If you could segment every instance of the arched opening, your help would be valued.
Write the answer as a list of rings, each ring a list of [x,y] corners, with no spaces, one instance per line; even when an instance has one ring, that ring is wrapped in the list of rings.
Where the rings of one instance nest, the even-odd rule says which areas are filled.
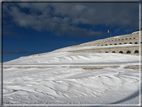
[[[128,50],[126,53],[129,54],[132,52]]]
[[[107,47],[107,44],[106,45]]]
[[[142,45],[142,42],[141,43]]]
[[[108,51],[104,52],[107,53],[108,53]]]
[[[139,51],[137,50],[135,50],[134,53],[139,53]]]
[[[128,43],[131,44],[132,44],[132,42]]]
[[[123,43],[118,43],[121,45]]]
[[[123,51],[118,52],[121,53],[123,53]]]
[[[126,44],[128,43],[123,43]]]
[[[123,38],[122,40],[124,40]]]
[[[135,44],[138,44],[138,42],[135,42]]]
[[[114,51],[112,51],[112,53],[117,53]]]
[[[112,45],[111,43],[110,45]]]
[[[133,39],[135,39],[134,37]]]
[[[118,45],[116,43],[113,45]]]
[[[132,39],[130,38],[129,38],[130,40]]]

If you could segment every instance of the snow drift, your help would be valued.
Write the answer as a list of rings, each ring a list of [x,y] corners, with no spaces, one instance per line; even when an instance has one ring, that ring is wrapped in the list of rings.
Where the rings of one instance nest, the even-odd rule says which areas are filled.
[[[139,65],[140,60],[139,56],[113,53],[75,53],[67,52],[68,48],[63,48],[65,49],[56,50],[50,53],[40,54],[30,56],[26,57],[23,57],[4,63],[4,67],[8,67],[3,69],[4,79],[3,83],[4,83],[3,91],[4,97],[4,105],[15,104],[32,104],[63,105],[67,104],[72,105],[84,105],[118,104],[122,104],[120,105],[126,104],[130,105],[130,104],[135,106],[140,104],[140,71],[131,69],[126,69],[123,67],[134,65]],[[109,67],[101,69],[86,70],[82,68],[72,68],[75,66],[109,66]],[[119,66],[115,68],[110,68],[113,66]],[[25,68],[30,65],[30,68]]]

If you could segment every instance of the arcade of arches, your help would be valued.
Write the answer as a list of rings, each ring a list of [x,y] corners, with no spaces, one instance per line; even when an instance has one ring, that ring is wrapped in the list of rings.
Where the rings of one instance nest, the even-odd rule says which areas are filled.
[[[107,53],[113,53],[128,54],[132,54],[139,55],[140,51],[139,52],[139,48],[142,44],[142,41],[139,40],[139,31],[135,31],[137,32],[134,32],[131,34],[117,36],[104,39],[94,41],[81,44],[76,46],[76,47],[89,46],[96,46],[96,48],[90,49],[79,50],[69,51],[72,52],[92,52]]]

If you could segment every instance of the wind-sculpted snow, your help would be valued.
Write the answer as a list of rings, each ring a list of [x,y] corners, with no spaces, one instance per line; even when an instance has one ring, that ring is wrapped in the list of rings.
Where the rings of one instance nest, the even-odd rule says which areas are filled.
[[[126,62],[128,63],[135,62],[139,63],[139,56],[131,55],[126,55],[114,53],[86,53],[88,52],[84,53],[78,53],[64,52],[61,52],[57,53],[47,54],[39,56],[38,55],[34,56],[24,57],[20,58],[4,63],[4,65],[11,64],[57,64],[55,65],[60,64],[58,65],[65,64],[76,64],[74,63],[82,64],[86,64],[90,63],[95,64],[99,63],[99,64],[103,63],[107,64],[108,63],[113,64],[117,63],[122,64]]]
[[[25,57],[23,57],[4,63],[3,76],[4,80],[3,81],[3,98],[4,104],[50,104],[48,105],[55,104],[95,104],[93,105],[100,104],[140,104],[139,96],[140,96],[139,90],[140,84],[140,71],[131,69],[125,69],[126,66],[132,66],[139,65],[139,56],[133,55],[128,55],[113,53],[82,53],[60,52],[49,53],[40,55],[36,55]],[[81,68],[81,66],[100,66],[98,67],[105,66],[107,67],[112,66],[115,68],[94,69],[90,70]]]
[[[46,68],[42,69],[38,68],[22,69],[14,68],[4,69],[4,103],[7,104],[62,104],[108,104],[116,102],[122,99],[124,99],[128,97],[139,90],[139,72],[131,69],[124,69],[123,67],[115,68],[108,68],[97,70],[85,70],[80,68],[60,67],[57,67],[53,68]],[[138,95],[136,95],[136,96],[123,102],[123,100],[121,103],[131,104],[132,103],[137,104],[139,103],[138,99]],[[135,100],[135,102],[131,102],[131,100]]]

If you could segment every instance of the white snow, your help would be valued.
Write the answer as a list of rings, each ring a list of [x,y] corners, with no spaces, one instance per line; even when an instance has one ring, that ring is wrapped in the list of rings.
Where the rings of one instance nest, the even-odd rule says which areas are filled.
[[[90,49],[104,48],[110,48],[115,47],[119,47],[132,46],[140,46],[137,44],[125,44],[121,45],[115,45],[101,46],[87,46],[73,47],[67,47],[55,50],[54,52],[68,51],[77,50]]]
[[[115,38],[120,38],[122,36],[114,36],[116,37],[112,37]]]
[[[139,56],[113,53],[81,53],[61,52],[56,53],[51,53],[38,56],[38,55],[35,56],[23,57],[4,63],[4,67],[10,67],[3,69],[3,74],[4,82],[3,80],[4,88],[3,87],[4,94],[4,104],[46,104],[51,105],[55,104],[62,105],[66,104],[73,105],[82,105],[86,104],[95,105],[100,104],[98,105],[105,104],[117,104],[124,105],[122,104],[135,105],[140,105],[140,80],[141,82],[140,75],[140,71],[135,70],[131,69],[126,69],[123,67],[130,65],[139,65]],[[86,70],[82,68],[72,68],[69,66],[120,66],[116,68],[106,68],[102,69]],[[27,66],[32,66],[32,68],[17,68],[20,67],[25,67]],[[39,66],[44,68],[38,68]]]
[[[64,52],[59,52],[57,53],[47,54],[39,56],[38,55],[34,56],[24,57],[20,58],[7,62],[4,63],[4,65],[11,65],[9,64],[16,65],[48,65],[80,65],[117,65],[115,64],[120,65],[127,63],[134,63],[138,64],[139,62],[139,56],[122,54],[112,53],[93,53],[87,52],[83,53],[83,52],[78,53]]]

